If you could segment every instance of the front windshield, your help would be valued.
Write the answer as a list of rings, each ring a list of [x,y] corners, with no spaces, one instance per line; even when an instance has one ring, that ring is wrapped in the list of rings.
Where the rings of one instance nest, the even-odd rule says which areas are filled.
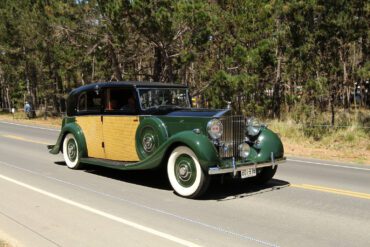
[[[158,108],[164,106],[168,107],[181,108],[190,108],[190,104],[188,96],[188,90],[185,88],[151,88],[149,89],[138,89],[140,99],[141,109],[146,110],[152,108]]]

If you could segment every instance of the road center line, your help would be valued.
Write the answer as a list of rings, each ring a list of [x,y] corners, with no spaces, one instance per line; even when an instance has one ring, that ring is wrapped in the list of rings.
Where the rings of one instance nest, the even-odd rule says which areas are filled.
[[[26,142],[34,143],[39,144],[46,145],[50,144],[50,143],[39,141],[33,140],[18,136],[12,135],[0,135],[6,138],[18,140]]]
[[[304,189],[317,191],[335,194],[352,197],[370,200],[370,194],[363,193],[346,190],[337,189],[333,188],[319,186],[315,185],[303,184],[291,184],[290,186],[294,188],[299,188]]]
[[[16,180],[6,176],[0,174],[0,178],[7,181],[18,185],[25,188],[44,195],[62,202],[89,212],[106,218],[131,227],[148,233],[157,236],[171,241],[181,245],[194,247],[198,247],[200,246],[194,243],[174,236],[142,225],[108,213],[77,202],[71,200],[52,193],[46,191]]]
[[[362,170],[366,171],[370,171],[370,168],[365,168],[352,166],[338,165],[325,163],[317,162],[308,161],[292,159],[288,158],[287,161],[290,161],[304,163],[312,164],[325,166],[336,167],[344,168],[349,169]]]

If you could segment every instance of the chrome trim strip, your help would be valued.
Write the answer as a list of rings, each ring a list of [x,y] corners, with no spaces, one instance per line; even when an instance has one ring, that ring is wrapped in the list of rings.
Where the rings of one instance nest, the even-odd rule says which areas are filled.
[[[219,118],[226,114],[228,112],[232,110],[230,109],[224,109],[226,110],[221,110],[223,111],[217,113],[212,117],[216,118]]]
[[[237,173],[236,166],[235,156],[234,158],[233,156],[232,161],[233,175],[235,177]]]
[[[227,173],[231,173],[236,174],[236,172],[249,168],[254,167],[257,169],[259,168],[268,167],[272,166],[273,167],[279,164],[285,163],[286,162],[286,158],[284,157],[285,158],[276,159],[271,162],[271,161],[263,163],[255,163],[247,165],[240,166],[233,168],[235,167],[226,168],[214,167],[210,167],[208,170],[208,174],[211,175],[222,174]]]

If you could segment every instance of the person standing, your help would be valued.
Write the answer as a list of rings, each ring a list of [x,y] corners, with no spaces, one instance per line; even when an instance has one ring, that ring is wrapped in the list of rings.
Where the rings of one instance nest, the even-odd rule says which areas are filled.
[[[31,117],[32,108],[29,102],[27,101],[25,102],[24,111],[25,113],[28,118],[32,118]]]

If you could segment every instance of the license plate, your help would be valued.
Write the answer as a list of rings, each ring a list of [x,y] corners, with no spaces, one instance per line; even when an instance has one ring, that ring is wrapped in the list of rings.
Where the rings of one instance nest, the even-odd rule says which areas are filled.
[[[244,170],[241,170],[241,178],[245,178],[252,177],[256,176],[256,168],[252,167],[253,168],[248,168]]]

